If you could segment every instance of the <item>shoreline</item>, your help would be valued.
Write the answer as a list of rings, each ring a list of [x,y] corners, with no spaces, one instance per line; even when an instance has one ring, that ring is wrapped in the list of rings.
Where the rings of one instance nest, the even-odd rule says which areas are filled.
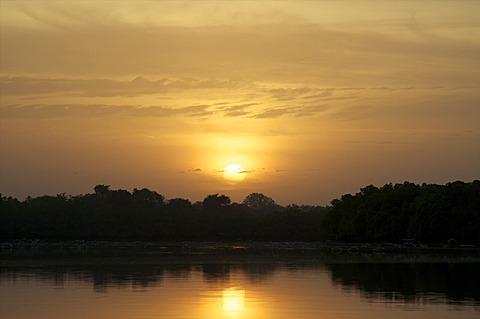
[[[33,241],[9,242],[0,244],[1,266],[20,264],[28,264],[29,260],[35,263],[44,260],[54,259],[58,262],[70,264],[81,263],[145,263],[174,263],[183,261],[192,262],[271,262],[282,261],[289,262],[302,261],[327,263],[332,262],[392,262],[407,263],[430,262],[467,262],[480,263],[480,247],[468,245],[446,246],[442,245],[415,247],[411,244],[398,245],[391,243],[363,244],[353,243],[315,242],[211,242],[189,241],[178,242],[108,241],[93,241],[75,240],[53,242]]]
[[[326,241],[258,241],[248,240],[244,241],[240,240],[236,241],[199,241],[195,240],[173,241],[163,241],[121,240],[117,241],[111,240],[62,240],[56,241],[33,239],[14,239],[16,240],[0,242],[0,248],[2,251],[20,249],[30,249],[34,250],[43,249],[106,249],[104,248],[133,249],[144,248],[169,249],[181,247],[182,249],[193,248],[202,250],[205,249],[288,249],[292,250],[299,249],[304,249],[322,250],[327,249],[368,251],[391,250],[464,250],[480,250],[480,245],[451,243],[443,244],[423,244],[413,241],[409,241],[399,244],[390,242],[372,243],[357,243]]]

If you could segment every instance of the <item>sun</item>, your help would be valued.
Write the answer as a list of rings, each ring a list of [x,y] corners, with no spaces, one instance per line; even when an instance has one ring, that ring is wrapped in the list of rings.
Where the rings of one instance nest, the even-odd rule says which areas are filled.
[[[235,183],[237,182],[241,182],[245,179],[246,175],[246,171],[245,170],[241,165],[237,164],[230,164],[223,169],[223,177],[226,181]]]

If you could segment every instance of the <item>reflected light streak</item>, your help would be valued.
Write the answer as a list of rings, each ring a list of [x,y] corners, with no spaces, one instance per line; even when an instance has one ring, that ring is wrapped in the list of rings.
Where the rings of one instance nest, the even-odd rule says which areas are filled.
[[[244,306],[245,291],[241,289],[235,288],[230,288],[223,290],[223,303],[224,317],[236,318],[242,314]]]

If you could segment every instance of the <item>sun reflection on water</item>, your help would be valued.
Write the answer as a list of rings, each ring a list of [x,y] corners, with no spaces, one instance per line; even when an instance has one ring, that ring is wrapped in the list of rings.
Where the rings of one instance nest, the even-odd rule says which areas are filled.
[[[242,313],[244,309],[245,290],[233,287],[223,290],[223,303],[224,317],[234,318],[238,318]]]

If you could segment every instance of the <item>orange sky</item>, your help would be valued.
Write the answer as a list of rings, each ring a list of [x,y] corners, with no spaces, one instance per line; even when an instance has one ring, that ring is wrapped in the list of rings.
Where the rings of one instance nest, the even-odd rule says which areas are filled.
[[[214,193],[226,194],[238,202],[251,192],[262,192],[282,204],[328,204],[332,199],[370,184],[379,185],[392,182],[441,183],[458,180],[470,181],[480,176],[480,1],[218,1],[0,1],[0,85],[0,193],[20,198],[65,192],[72,195],[92,192],[95,184],[108,184],[115,189],[150,188],[169,198],[182,197],[195,201]],[[221,171],[230,163],[238,163],[246,169],[246,179],[237,183],[224,181]]]

